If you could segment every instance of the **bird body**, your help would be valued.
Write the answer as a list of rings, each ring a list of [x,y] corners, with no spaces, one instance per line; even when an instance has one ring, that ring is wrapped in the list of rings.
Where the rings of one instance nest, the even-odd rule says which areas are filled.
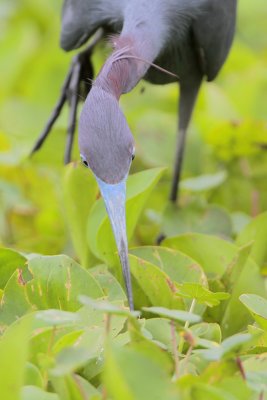
[[[100,26],[109,34],[118,34],[112,38],[114,50],[105,63],[95,80],[85,102],[80,118],[79,131],[79,144],[82,160],[95,173],[110,219],[120,256],[130,306],[133,310],[133,299],[127,254],[128,250],[126,234],[125,213],[125,184],[134,154],[134,140],[125,118],[119,106],[119,99],[122,94],[130,91],[143,78],[157,84],[163,84],[171,82],[178,78],[180,86],[179,117],[179,133],[176,152],[174,174],[170,197],[172,201],[176,200],[182,162],[186,133],[194,105],[203,77],[210,81],[215,78],[225,60],[231,45],[235,28],[236,0],[115,0],[65,0],[62,15],[61,45],[66,51],[81,46]]]
[[[109,33],[119,33],[123,36],[134,36],[139,53],[147,59],[178,75],[181,80],[191,75],[191,70],[197,68],[210,80],[215,78],[227,56],[234,36],[237,0],[168,0],[151,0],[65,0],[63,7],[62,14],[61,47],[68,51],[81,46],[99,27],[104,27]],[[174,79],[155,70],[151,69],[145,78],[154,83],[159,84],[169,83]],[[144,45],[147,40],[148,44]]]

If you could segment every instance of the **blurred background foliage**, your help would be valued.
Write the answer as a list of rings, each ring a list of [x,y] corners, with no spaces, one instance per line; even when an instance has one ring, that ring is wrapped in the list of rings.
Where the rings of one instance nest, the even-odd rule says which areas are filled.
[[[153,243],[160,230],[169,235],[190,231],[214,233],[232,239],[251,218],[267,209],[267,186],[266,181],[267,159],[267,33],[266,29],[267,11],[267,0],[239,0],[237,33],[231,53],[223,69],[215,82],[203,85],[189,133],[183,175],[180,209],[167,206],[167,202],[176,137],[178,88],[176,84],[164,86],[153,86],[143,81],[129,94],[123,97],[121,103],[136,140],[136,158],[131,172],[157,166],[168,166],[165,174],[151,196],[132,240],[134,244]],[[40,152],[30,160],[28,155],[35,140],[42,129],[57,99],[63,81],[73,54],[66,54],[59,47],[60,16],[61,0],[0,0],[0,74],[1,78],[0,107],[0,241],[3,245],[16,248],[22,251],[48,254],[65,253],[75,256],[66,222],[66,208],[64,204],[62,177],[65,173],[63,158],[68,110],[64,110],[51,135]],[[103,44],[96,49],[93,57],[95,69],[97,72],[111,49]],[[72,159],[80,160],[76,144]]]

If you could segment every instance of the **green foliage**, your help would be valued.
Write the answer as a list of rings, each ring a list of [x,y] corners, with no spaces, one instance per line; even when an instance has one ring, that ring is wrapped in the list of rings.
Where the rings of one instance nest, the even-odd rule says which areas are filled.
[[[143,81],[131,94],[122,97],[121,104],[136,140],[136,155],[127,184],[127,229],[135,305],[135,312],[129,311],[115,244],[103,202],[93,174],[76,161],[63,168],[62,161],[68,115],[65,109],[43,149],[29,161],[27,157],[55,102],[72,56],[61,52],[58,47],[60,3],[52,0],[24,0],[11,2],[3,0],[0,5],[1,41],[0,149],[0,398],[6,400],[175,400],[267,400],[267,301],[266,282],[267,254],[266,117],[267,9],[265,0],[239,2],[238,25],[234,47],[216,82],[203,85],[188,136],[181,187],[179,206],[167,202],[176,137],[177,85],[153,86]],[[106,55],[106,51],[99,45],[92,58],[97,73]],[[166,236],[160,245],[156,245],[158,234]],[[79,160],[76,143],[72,158]]]

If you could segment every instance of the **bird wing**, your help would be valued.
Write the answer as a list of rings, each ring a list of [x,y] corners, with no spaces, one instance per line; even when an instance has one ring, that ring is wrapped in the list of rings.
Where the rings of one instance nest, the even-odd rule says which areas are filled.
[[[112,27],[115,32],[122,27],[123,11],[126,0],[64,0],[61,17],[61,31],[60,44],[63,49],[67,51],[80,47],[83,44],[90,38],[99,27],[109,27],[112,31]]]
[[[207,76],[207,80],[210,81],[216,77],[226,58],[230,49],[233,39],[235,28],[237,0],[207,0],[204,4],[203,12],[199,13],[197,17],[193,22],[192,27],[195,44],[200,64],[203,74]]]

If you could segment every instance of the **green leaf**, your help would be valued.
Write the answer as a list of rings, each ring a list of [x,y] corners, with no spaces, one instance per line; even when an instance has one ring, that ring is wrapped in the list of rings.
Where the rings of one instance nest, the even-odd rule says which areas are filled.
[[[201,322],[201,323],[190,326],[190,331],[191,330],[194,336],[208,340],[219,343],[221,342],[221,336],[222,336],[221,332],[220,325],[216,323],[211,323]]]
[[[212,204],[204,204],[198,200],[180,208],[173,204],[168,204],[165,210],[162,218],[161,229],[164,234],[168,237],[190,232],[194,232],[218,235],[224,237],[231,237],[232,231],[232,222],[229,213],[222,207]]]
[[[92,275],[94,277],[101,287],[105,295],[109,301],[126,301],[127,299],[126,295],[121,286],[114,276],[109,271],[107,266],[103,264],[97,266],[90,269],[90,272]]]
[[[29,362],[26,363],[24,381],[24,385],[28,385],[37,386],[41,388],[43,388],[44,384],[43,378],[38,368],[33,364]]]
[[[267,249],[266,245],[267,229],[267,212],[266,212],[259,215],[249,223],[245,227],[239,235],[237,239],[237,245],[241,246],[250,242],[253,241],[253,243],[250,255],[261,268],[267,260]]]
[[[145,295],[152,306],[153,305],[169,308],[184,309],[184,304],[181,298],[176,295],[176,290],[174,284],[166,273],[156,266],[148,262],[133,255],[129,255],[130,267],[132,275],[134,278],[134,283],[139,286],[141,290]],[[138,308],[138,298],[135,294],[135,285],[134,286],[134,291],[135,303]],[[144,304],[139,305],[143,306]]]
[[[51,379],[53,386],[55,390],[58,394],[60,399],[69,400],[85,400],[90,399],[87,396],[86,389],[90,388],[91,390],[91,385],[89,384],[87,385],[85,390],[85,385],[82,383],[81,385],[81,381],[78,375],[72,374],[71,376],[69,375],[62,377],[60,376],[58,377],[51,375]]]
[[[224,273],[229,264],[233,262],[235,256],[238,250],[235,246],[228,242],[217,237],[213,236],[195,233],[186,234],[165,239],[162,243],[163,246],[178,250],[184,253],[193,259],[197,261],[204,270],[209,279],[219,279]]]
[[[106,301],[100,300],[96,301],[92,299],[87,296],[79,296],[79,298],[82,304],[87,305],[88,305],[94,309],[101,311],[105,313],[110,314],[132,318],[138,317],[141,313],[137,311],[131,311],[127,308],[125,308],[119,307],[113,304]]]
[[[88,271],[82,268],[73,260],[66,256],[61,255],[59,256],[37,256],[30,260],[28,264],[28,268],[32,275],[32,279],[26,283],[26,289],[29,302],[37,309],[44,309],[48,308],[61,309],[68,311],[76,311],[80,306],[78,299],[79,294],[89,295],[94,298],[102,297],[103,293],[100,287],[96,281]]]
[[[28,302],[25,293],[25,284],[20,270],[16,270],[10,278],[5,287],[2,298],[1,305],[0,319],[1,329],[3,330],[6,325],[10,324],[23,315],[32,310],[31,306]]]
[[[145,320],[145,328],[152,336],[155,341],[164,345],[170,353],[173,351],[172,339],[169,319],[163,318],[151,318]],[[179,341],[179,337],[178,333],[176,333],[176,338],[178,344]]]
[[[157,246],[144,246],[141,247],[130,249],[130,253],[138,257],[155,265],[168,275],[171,281],[175,283],[194,282],[206,286],[208,285],[206,277],[200,265],[194,260],[185,254],[179,251]],[[197,305],[196,310],[198,314],[202,314],[205,308],[201,305]],[[190,307],[190,301],[185,298],[185,302],[188,308]]]
[[[126,220],[127,218],[127,232],[128,240],[130,241],[139,217],[152,190],[157,183],[163,173],[164,169],[160,168],[155,168],[129,176],[127,183]],[[114,265],[117,261],[115,254],[117,250],[111,227],[108,219],[103,200],[101,198],[94,206],[89,216],[87,235],[88,242],[91,249],[95,256],[107,262],[111,265]]]
[[[109,345],[106,351],[106,359],[103,377],[103,381],[109,395],[115,400],[137,400],[158,399],[173,400],[178,398],[178,394],[175,388],[166,372],[162,367],[160,362],[153,356],[153,352],[148,348],[145,350],[136,346],[133,348],[120,348]]]
[[[198,303],[202,304],[206,304],[207,306],[212,307],[218,305],[219,305],[220,301],[228,299],[230,296],[228,293],[222,292],[213,293],[206,288],[196,283],[185,283],[181,284],[177,284],[178,292],[179,295],[185,297],[192,299],[195,299]]]
[[[218,388],[205,384],[198,384],[193,387],[193,388],[191,392],[191,399],[194,400],[207,400],[205,399],[214,400],[237,400],[235,399],[237,398],[227,391],[220,388]]]
[[[22,319],[7,329],[0,340],[1,367],[0,370],[0,398],[7,400],[20,400],[20,391],[23,384],[27,357],[29,334],[30,336],[31,323],[31,319]]]
[[[80,368],[87,363],[92,355],[90,351],[84,347],[66,347],[57,355],[56,359],[56,363],[54,367],[50,371],[51,374],[55,376],[64,376],[69,374]]]
[[[64,205],[66,209],[67,222],[69,226],[72,239],[75,249],[81,261],[81,264],[86,267],[91,266],[95,258],[94,258],[87,243],[86,233],[88,216],[93,205],[97,198],[98,188],[95,178],[90,170],[80,164],[74,163],[70,163],[65,169],[64,182],[63,180]]]
[[[220,172],[212,174],[202,175],[193,178],[183,179],[180,183],[180,187],[183,189],[194,192],[199,192],[213,189],[219,186],[223,183],[224,183],[227,177],[227,172],[225,171],[220,171]]]
[[[196,323],[200,321],[201,317],[195,314],[188,312],[180,310],[172,310],[162,307],[143,307],[143,310],[151,313],[156,314],[162,317],[164,317],[177,322],[184,322],[188,321],[190,323]]]
[[[47,310],[40,311],[36,313],[35,312],[35,317],[37,320],[41,320],[45,322],[47,324],[51,326],[57,326],[76,323],[80,321],[80,320],[79,316],[75,313],[73,313],[65,311],[53,309],[49,309]]]
[[[266,331],[267,331],[267,300],[255,294],[244,294],[240,296],[240,300],[248,309],[251,313],[256,322]]]
[[[241,333],[232,336],[224,340],[221,344],[216,347],[206,350],[202,350],[198,351],[204,358],[210,361],[215,361],[223,359],[229,359],[235,356],[240,354],[245,351],[254,343],[256,339],[255,335],[248,334],[241,334]]]
[[[0,322],[3,324],[8,324],[31,310],[51,308],[54,309],[63,309],[67,311],[76,311],[80,306],[78,299],[79,294],[84,294],[94,298],[103,297],[104,294],[99,285],[90,272],[81,267],[74,261],[68,257],[63,255],[57,256],[35,256],[28,261],[28,268],[22,272],[16,270],[6,285],[3,295],[1,307]]]
[[[266,377],[267,365],[267,352],[263,353],[265,354],[248,357],[243,361],[243,367],[245,371],[246,376],[248,385],[250,387],[258,393],[265,393],[267,389],[267,381]]]
[[[0,248],[0,289],[4,289],[5,286],[9,279],[16,269],[20,269],[24,268],[26,262],[26,258],[21,255],[20,253],[16,252],[13,250],[5,248]]]
[[[191,282],[199,283],[207,286],[207,279],[200,265],[193,259],[187,255],[179,251],[163,247],[155,246],[144,246],[142,247],[132,248],[128,251],[139,258],[149,262],[160,268],[163,271],[171,278],[171,280],[178,283]]]
[[[25,386],[24,386],[21,391],[21,400],[60,400],[57,394],[53,393],[46,392],[43,390],[37,387],[29,385]]]
[[[236,246],[229,242],[216,237],[194,233],[192,234],[187,234],[163,240],[163,245],[172,248],[179,250],[196,260],[210,279],[217,280],[221,279],[226,286],[229,285],[229,290],[231,290],[231,296],[225,305],[224,313],[219,316],[224,337],[228,336],[245,328],[250,321],[249,316],[241,305],[239,299],[240,295],[247,292],[256,293],[263,296],[265,292],[264,284],[258,267],[254,261],[248,257],[247,245],[240,249]],[[236,276],[234,281],[229,280],[229,276]],[[239,274],[235,274],[236,270],[238,270]]]
[[[243,267],[242,272],[236,277],[236,281],[232,285],[231,292],[232,290],[231,296],[227,304],[222,321],[222,325],[224,336],[228,336],[245,328],[247,324],[251,322],[251,319],[245,309],[240,302],[239,297],[244,293],[248,292],[252,293],[256,293],[265,297],[266,293],[263,280],[258,266],[252,258],[248,258]],[[238,266],[238,256],[236,260]]]

